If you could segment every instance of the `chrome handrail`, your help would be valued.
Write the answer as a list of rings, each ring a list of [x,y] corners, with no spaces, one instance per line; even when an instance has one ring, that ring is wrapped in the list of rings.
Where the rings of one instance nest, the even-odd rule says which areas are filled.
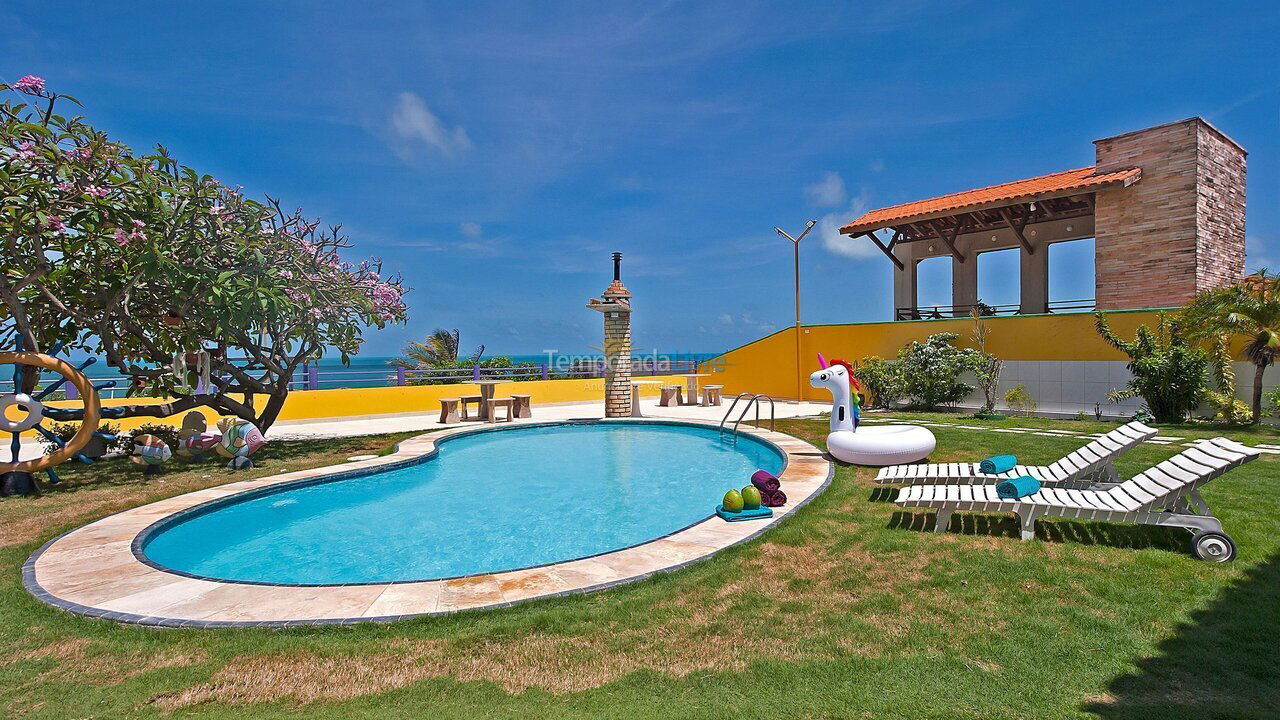
[[[745,397],[752,397],[751,393],[744,392],[738,394],[730,405],[720,423],[718,428],[720,436],[722,437],[724,426],[737,404]]]
[[[769,395],[761,393],[753,394],[744,392],[739,394],[727,410],[718,427],[719,436],[722,440],[725,424],[740,400],[745,397],[749,398],[743,409],[735,421],[731,430],[733,434],[734,444],[736,445],[738,434],[738,426],[754,405],[756,411],[755,420],[756,427],[760,425],[760,402],[762,398],[770,403],[770,431],[774,431],[776,418],[776,407],[774,401]]]

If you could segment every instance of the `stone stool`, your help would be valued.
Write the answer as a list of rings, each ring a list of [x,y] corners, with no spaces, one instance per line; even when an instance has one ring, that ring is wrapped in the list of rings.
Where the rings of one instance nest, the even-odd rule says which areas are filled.
[[[502,407],[506,409],[506,416],[503,422],[510,422],[514,419],[513,412],[513,398],[491,398],[487,400],[487,414],[489,423],[495,423],[499,422],[495,412],[495,408]]]
[[[482,419],[481,405],[484,401],[483,395],[473,395],[471,396],[464,396],[460,397],[461,419],[465,421],[472,419],[468,412],[468,408],[469,404],[474,403],[476,407],[476,419]]]
[[[722,404],[722,385],[704,385],[702,388],[702,397],[701,406],[718,406]]]
[[[669,407],[673,405],[684,405],[682,385],[668,385],[662,387],[661,390],[659,405],[663,407]]]
[[[532,417],[531,408],[531,395],[525,394],[512,394],[511,398],[513,401],[513,410],[515,418],[528,418]]]
[[[445,424],[452,424],[460,422],[458,407],[459,405],[459,398],[441,398],[440,403],[441,407],[440,412],[439,422]]]

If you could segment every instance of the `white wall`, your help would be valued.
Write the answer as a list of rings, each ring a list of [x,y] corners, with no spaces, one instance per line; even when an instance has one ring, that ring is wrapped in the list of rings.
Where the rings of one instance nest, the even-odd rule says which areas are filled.
[[[1005,361],[996,394],[997,410],[1007,410],[1003,398],[1006,392],[1021,383],[1038,405],[1037,414],[1065,416],[1075,416],[1081,411],[1092,418],[1098,402],[1105,417],[1132,416],[1143,404],[1141,398],[1131,398],[1120,404],[1110,404],[1106,397],[1109,390],[1125,388],[1131,376],[1124,361]],[[1247,403],[1250,399],[1254,369],[1251,363],[1235,363],[1238,396]],[[1280,367],[1271,367],[1264,377],[1264,390],[1280,385]],[[979,389],[959,405],[967,409],[976,409],[982,406],[983,396]],[[968,377],[965,381],[974,385],[974,378]]]

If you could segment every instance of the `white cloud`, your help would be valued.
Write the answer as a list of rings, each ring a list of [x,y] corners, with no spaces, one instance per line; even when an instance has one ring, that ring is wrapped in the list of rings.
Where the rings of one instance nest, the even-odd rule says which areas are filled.
[[[1257,235],[1246,235],[1246,272],[1250,272],[1265,268],[1274,272],[1280,270],[1280,263],[1276,263],[1277,249],[1273,243],[1269,243],[1266,239]]]
[[[839,234],[839,228],[865,213],[869,206],[868,193],[865,189],[858,195],[852,198],[847,209],[830,213],[822,217],[815,228],[824,247],[833,254],[858,259],[876,257],[881,253],[868,238],[863,237],[853,238]]]
[[[465,236],[471,238],[479,238],[482,233],[482,227],[477,223],[468,221],[460,223],[459,228],[460,232]]]
[[[733,316],[727,313],[723,313],[718,318],[719,322],[723,325],[730,326],[734,324]]]
[[[472,145],[465,129],[459,125],[449,129],[428,107],[422,98],[411,92],[401,92],[388,122],[394,139],[393,148],[402,159],[410,159],[416,155],[418,150],[425,149],[449,157],[466,152]]]
[[[834,171],[826,171],[818,181],[805,187],[804,191],[811,204],[818,207],[832,207],[842,204],[846,197],[846,189],[842,177]]]
[[[885,162],[881,159],[873,159],[868,165],[868,169],[873,172],[879,172],[883,171],[885,167]]]

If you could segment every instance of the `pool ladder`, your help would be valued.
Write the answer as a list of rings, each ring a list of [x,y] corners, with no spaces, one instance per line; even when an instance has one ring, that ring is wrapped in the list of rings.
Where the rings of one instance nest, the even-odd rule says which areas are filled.
[[[755,394],[744,392],[738,395],[731,404],[720,422],[718,430],[722,440],[725,425],[740,401],[744,398],[749,398],[743,409],[734,422],[731,431],[733,435],[733,441],[736,446],[738,435],[738,425],[753,406],[756,410],[755,423],[758,427],[760,420],[760,399],[768,400],[770,407],[770,431],[774,431],[774,426],[776,411],[774,400],[766,394],[759,393]]]

